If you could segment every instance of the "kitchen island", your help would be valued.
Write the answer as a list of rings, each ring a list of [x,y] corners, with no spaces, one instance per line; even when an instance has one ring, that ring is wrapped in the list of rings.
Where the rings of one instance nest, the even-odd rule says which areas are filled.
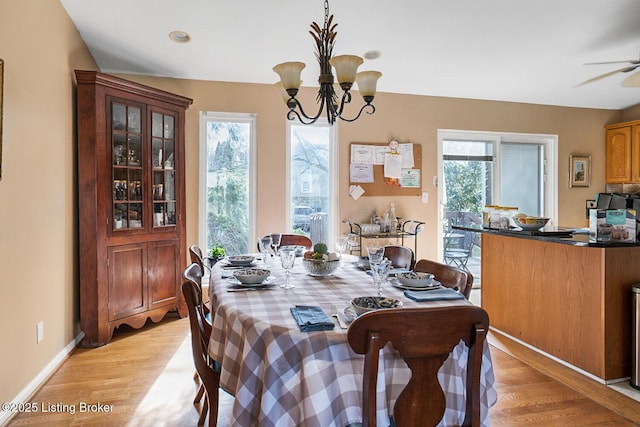
[[[482,236],[482,284],[481,295],[482,307],[489,313],[491,327],[589,374],[603,382],[609,382],[630,376],[632,328],[632,286],[640,282],[640,243],[589,243],[587,235],[575,235],[570,237],[536,236],[521,233],[462,227],[457,228],[480,232]]]

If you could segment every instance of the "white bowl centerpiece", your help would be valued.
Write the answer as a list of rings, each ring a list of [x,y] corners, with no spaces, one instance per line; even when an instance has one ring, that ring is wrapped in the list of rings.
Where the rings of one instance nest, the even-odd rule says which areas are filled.
[[[304,268],[307,273],[313,276],[325,277],[331,275],[336,271],[340,264],[339,256],[334,252],[329,252],[326,244],[321,242],[314,244],[313,251],[308,251],[304,253],[302,263]]]

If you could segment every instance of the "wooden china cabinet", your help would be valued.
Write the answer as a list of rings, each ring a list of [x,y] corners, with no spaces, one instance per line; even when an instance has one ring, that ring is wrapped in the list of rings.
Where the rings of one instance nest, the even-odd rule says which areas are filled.
[[[81,328],[85,335],[83,345],[92,347],[108,344],[115,328],[123,324],[136,328],[142,327],[148,318],[157,323],[169,310],[177,310],[181,317],[187,314],[180,286],[182,271],[185,267],[185,203],[184,140],[185,110],[192,103],[191,99],[97,72],[76,70],[77,87],[79,250]]]

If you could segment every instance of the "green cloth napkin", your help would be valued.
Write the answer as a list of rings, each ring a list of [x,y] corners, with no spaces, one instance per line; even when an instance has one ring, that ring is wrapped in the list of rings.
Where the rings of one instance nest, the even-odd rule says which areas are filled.
[[[443,300],[452,300],[465,299],[464,295],[459,292],[449,288],[441,288],[432,290],[424,291],[410,291],[408,290],[403,293],[408,298],[418,302],[436,301]]]
[[[296,321],[300,329],[300,331],[305,332],[329,330],[333,329],[336,325],[334,323],[319,306],[295,306],[290,309],[292,315]]]

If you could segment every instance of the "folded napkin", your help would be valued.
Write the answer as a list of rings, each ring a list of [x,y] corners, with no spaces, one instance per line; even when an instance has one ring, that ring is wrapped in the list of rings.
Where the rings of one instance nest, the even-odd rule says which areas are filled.
[[[439,289],[420,291],[405,291],[404,294],[406,297],[418,302],[436,301],[443,300],[452,300],[465,299],[464,295],[459,292],[449,288],[439,288]]]
[[[290,310],[299,327],[302,332],[329,330],[333,329],[335,327],[334,323],[319,306],[294,306]]]

